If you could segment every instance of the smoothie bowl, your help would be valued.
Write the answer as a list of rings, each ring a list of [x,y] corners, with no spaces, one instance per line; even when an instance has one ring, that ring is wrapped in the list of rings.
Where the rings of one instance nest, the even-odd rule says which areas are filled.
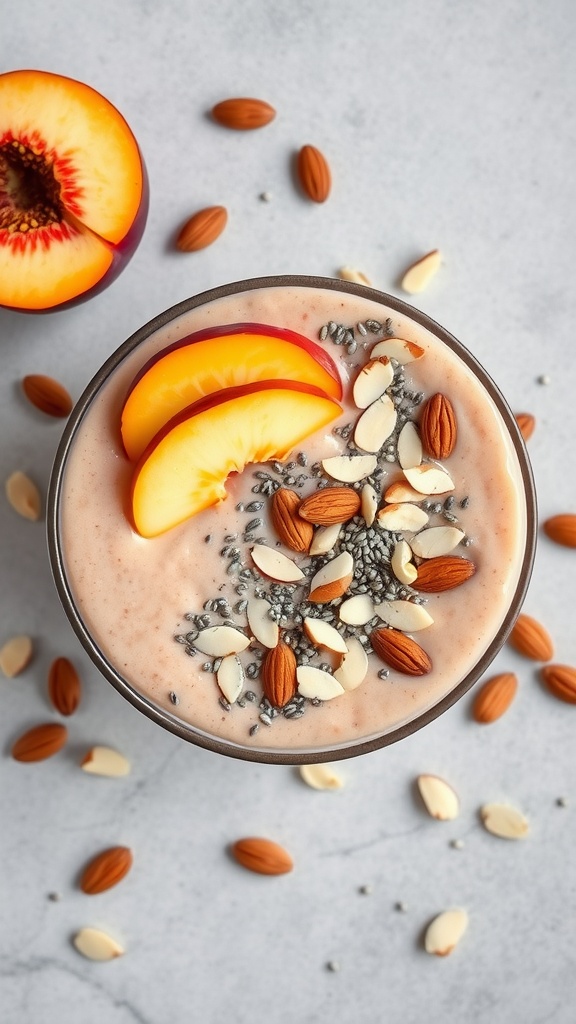
[[[360,285],[321,278],[281,277],[238,282],[182,302],[143,327],[114,353],[91,382],[73,412],[56,456],[48,500],[48,546],[57,589],[74,630],[101,673],[138,709],[182,738],[216,751],[249,760],[289,764],[342,759],[392,743],[429,722],[459,699],[487,668],[513,626],[527,588],[534,556],[536,513],[531,468],[514,418],[492,380],[464,347],[429,318],[399,300]]]

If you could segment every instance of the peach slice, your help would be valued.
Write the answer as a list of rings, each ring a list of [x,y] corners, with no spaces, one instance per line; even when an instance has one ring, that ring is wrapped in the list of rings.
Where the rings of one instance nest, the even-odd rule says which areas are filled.
[[[232,324],[207,329],[188,336],[165,349],[146,363],[131,385],[122,413],[121,430],[124,447],[129,458],[136,461],[157,432],[180,411],[205,396],[226,388],[257,381],[279,379],[305,382],[315,386],[338,400],[342,395],[342,387],[338,371],[331,357],[320,345],[290,330],[259,324]]]
[[[0,74],[0,306],[31,312],[65,307],[83,300],[110,284],[125,266],[138,245],[144,229],[148,206],[148,186],[144,164],[137,143],[127,123],[113,105],[91,87],[65,77],[42,71],[24,70]]]
[[[224,500],[226,496],[226,480],[232,472],[241,472],[248,463],[286,458],[295,445],[324,426],[342,412],[341,407],[334,399],[312,385],[290,381],[279,380],[256,382],[220,391],[193,404],[178,414],[155,436],[135,468],[132,485],[131,501],[134,526],[141,536],[149,538],[162,534],[203,510]]]

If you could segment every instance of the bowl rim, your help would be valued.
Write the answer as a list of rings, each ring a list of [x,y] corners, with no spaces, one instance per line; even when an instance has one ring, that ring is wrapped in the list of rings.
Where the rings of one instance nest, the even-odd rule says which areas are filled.
[[[174,734],[196,745],[233,758],[262,763],[295,765],[345,759],[371,752],[410,736],[443,714],[467,692],[486,670],[506,640],[521,609],[530,580],[535,556],[538,517],[534,479],[525,443],[511,409],[491,376],[465,346],[429,316],[401,299],[365,285],[337,279],[303,275],[281,275],[245,279],[209,289],[176,304],[157,315],[136,331],[111,354],[92,378],[77,402],[68,420],[56,452],[47,494],[46,524],[49,559],[57,592],[69,621],[84,649],[104,677],[139,711]],[[218,299],[253,290],[285,287],[330,290],[347,293],[389,307],[429,331],[455,352],[475,375],[490,395],[508,431],[518,460],[526,504],[526,540],[517,584],[502,624],[485,651],[464,678],[447,694],[425,711],[385,733],[351,742],[312,749],[298,748],[291,750],[245,745],[217,737],[184,721],[143,695],[114,668],[91,635],[77,607],[67,575],[60,533],[60,512],[67,459],[77,431],[95,398],[109,377],[125,358],[159,329],[194,309]]]

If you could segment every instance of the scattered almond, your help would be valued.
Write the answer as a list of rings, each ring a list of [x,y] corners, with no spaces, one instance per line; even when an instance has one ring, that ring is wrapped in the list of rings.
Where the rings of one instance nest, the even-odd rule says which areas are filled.
[[[453,820],[459,815],[459,799],[453,788],[441,778],[434,775],[424,774],[417,777],[417,786],[427,811],[434,818],[438,820]]]
[[[299,507],[299,515],[304,519],[316,525],[326,526],[345,523],[359,512],[361,504],[361,496],[352,488],[335,486],[317,490],[302,501]]]
[[[297,552],[308,552],[311,544],[314,532],[312,524],[300,516],[298,511],[301,500],[301,496],[291,489],[282,487],[277,490],[272,497],[271,504],[271,517],[274,528],[279,538],[287,547]]]
[[[211,112],[214,119],[218,124],[231,129],[243,131],[256,129],[266,126],[275,118],[276,112],[274,108],[263,100],[252,98],[242,98],[231,98],[220,102],[213,107]]]
[[[576,668],[565,665],[554,664],[543,667],[541,673],[543,679],[547,687],[552,694],[559,699],[567,703],[576,704]]]
[[[79,765],[87,773],[107,777],[122,777],[130,773],[131,767],[129,760],[123,755],[112,748],[104,746],[96,745],[89,750]]]
[[[15,742],[12,748],[12,757],[17,761],[29,763],[42,761],[56,754],[66,743],[68,732],[64,725],[57,723],[45,723],[28,730]]]
[[[371,286],[371,282],[363,272],[354,268],[348,266],[344,266],[338,270],[337,275],[341,280],[348,281],[370,287]]]
[[[78,952],[90,960],[104,962],[120,957],[124,954],[124,949],[115,939],[100,929],[86,927],[80,930],[73,938],[73,943]]]
[[[223,625],[215,625],[201,630],[194,642],[196,649],[207,656],[218,657],[224,657],[228,655],[240,653],[250,645],[250,639],[243,633],[234,627]]]
[[[401,286],[403,290],[411,294],[417,293],[425,289],[439,270],[441,263],[441,252],[436,249],[429,252],[409,266],[401,278]]]
[[[519,654],[536,661],[548,661],[553,657],[554,651],[552,640],[546,629],[535,619],[525,614],[520,614],[509,636],[509,642]]]
[[[6,641],[0,649],[0,668],[4,675],[9,678],[15,677],[21,673],[27,667],[31,660],[33,653],[33,644],[31,638],[26,635],[17,635]]]
[[[342,685],[335,676],[322,669],[307,665],[297,666],[296,672],[298,687],[298,693],[310,700],[318,699],[324,701],[330,700],[342,695],[345,691]]]
[[[42,505],[39,491],[35,483],[22,471],[14,471],[6,481],[5,488],[7,497],[10,504],[17,513],[28,520],[36,521],[40,518]]]
[[[468,913],[459,907],[442,912],[429,924],[425,934],[424,945],[427,953],[442,957],[451,954],[463,936],[468,926]]]
[[[418,567],[416,579],[413,584],[415,589],[424,593],[438,593],[455,588],[461,585],[474,575],[476,568],[475,564],[471,561],[462,557],[445,555],[431,558],[424,562]]]
[[[543,525],[544,531],[549,538],[560,545],[569,547],[576,548],[576,514],[569,513],[554,516],[545,521]]]
[[[237,701],[241,694],[244,686],[245,678],[243,667],[238,657],[233,653],[222,658],[216,673],[216,678],[218,686],[224,698],[229,704],[233,704]]]
[[[275,548],[270,547],[264,544],[255,544],[251,551],[252,559],[259,570],[267,577],[280,582],[298,582],[304,578],[304,574],[294,561]]]
[[[432,458],[440,460],[448,458],[454,450],[457,438],[457,430],[456,419],[453,407],[449,399],[440,392],[431,396],[424,405],[420,422],[422,442],[424,449]]]
[[[529,831],[529,825],[524,816],[515,808],[509,805],[494,803],[482,806],[480,813],[484,827],[492,834],[502,838],[513,840],[525,838]]]
[[[256,873],[268,875],[278,875],[290,872],[293,868],[293,861],[291,856],[282,846],[266,838],[254,837],[246,837],[235,842],[232,847],[232,853],[237,862],[247,869]]]
[[[39,374],[33,374],[23,377],[22,384],[23,392],[32,405],[45,414],[57,418],[66,418],[71,411],[73,404],[71,396],[64,386],[51,377]]]
[[[284,707],[295,695],[297,686],[296,673],[296,658],[292,648],[283,642],[279,642],[277,646],[269,650],[263,663],[262,678],[264,694],[274,707]]]
[[[197,251],[207,247],[214,243],[224,230],[228,217],[226,208],[222,206],[213,206],[202,209],[189,218],[180,231],[176,241],[176,247],[181,251],[186,252]]]
[[[392,668],[404,674],[415,676],[421,676],[431,671],[432,665],[430,658],[422,648],[414,640],[398,630],[391,628],[377,628],[370,633],[370,641],[376,655]]]
[[[68,716],[74,713],[79,704],[81,696],[81,685],[79,675],[70,660],[64,657],[59,657],[53,661],[49,669],[48,682],[48,695],[55,708],[63,715]]]
[[[528,441],[534,432],[536,424],[535,418],[532,414],[526,413],[518,413],[515,417],[517,424],[525,442]]]
[[[335,772],[330,764],[316,763],[318,764],[301,765],[299,769],[300,776],[307,785],[314,789],[324,791],[341,789],[343,786],[343,782],[340,776]]]
[[[324,565],[313,577],[310,583],[309,601],[316,603],[326,603],[343,596],[346,592],[352,580],[354,565],[352,556],[349,552],[345,551]]]
[[[133,861],[131,849],[121,846],[105,849],[91,860],[82,873],[80,880],[80,888],[85,894],[93,895],[101,893],[117,885],[130,871]]]
[[[500,718],[508,709],[515,698],[518,686],[518,681],[515,673],[507,672],[496,675],[483,684],[476,696],[473,704],[472,713],[475,720],[482,724],[489,724]]]
[[[307,196],[316,203],[322,203],[326,201],[331,191],[331,173],[327,160],[317,148],[311,145],[304,145],[299,152],[297,159],[297,172],[301,187]]]

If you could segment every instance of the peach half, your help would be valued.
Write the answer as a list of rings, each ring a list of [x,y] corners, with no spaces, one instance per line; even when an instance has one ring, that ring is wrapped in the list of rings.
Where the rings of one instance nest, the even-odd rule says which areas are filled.
[[[186,408],[170,421],[154,438],[142,456],[134,471],[131,494],[131,505],[134,526],[140,535],[147,538],[158,536],[207,508],[223,501],[226,496],[226,480],[231,473],[240,472],[250,463],[262,463],[272,459],[284,460],[296,445],[341,414],[341,407],[334,399],[312,385],[291,381],[268,381],[255,382],[215,393]]]
[[[132,383],[122,411],[121,430],[123,445],[129,458],[136,461],[159,430],[183,409],[204,397],[224,389],[258,381],[278,379],[308,383],[337,399],[342,398],[342,385],[336,365],[330,356],[320,345],[290,330],[259,324],[233,324],[211,328],[189,335],[165,349],[146,363]]]
[[[111,103],[90,87],[72,79],[43,71],[25,70],[0,74],[0,306],[31,312],[59,309],[80,302],[110,284],[125,266],[138,245],[144,229],[148,207],[148,186],[145,168],[138,146],[126,121]]]

